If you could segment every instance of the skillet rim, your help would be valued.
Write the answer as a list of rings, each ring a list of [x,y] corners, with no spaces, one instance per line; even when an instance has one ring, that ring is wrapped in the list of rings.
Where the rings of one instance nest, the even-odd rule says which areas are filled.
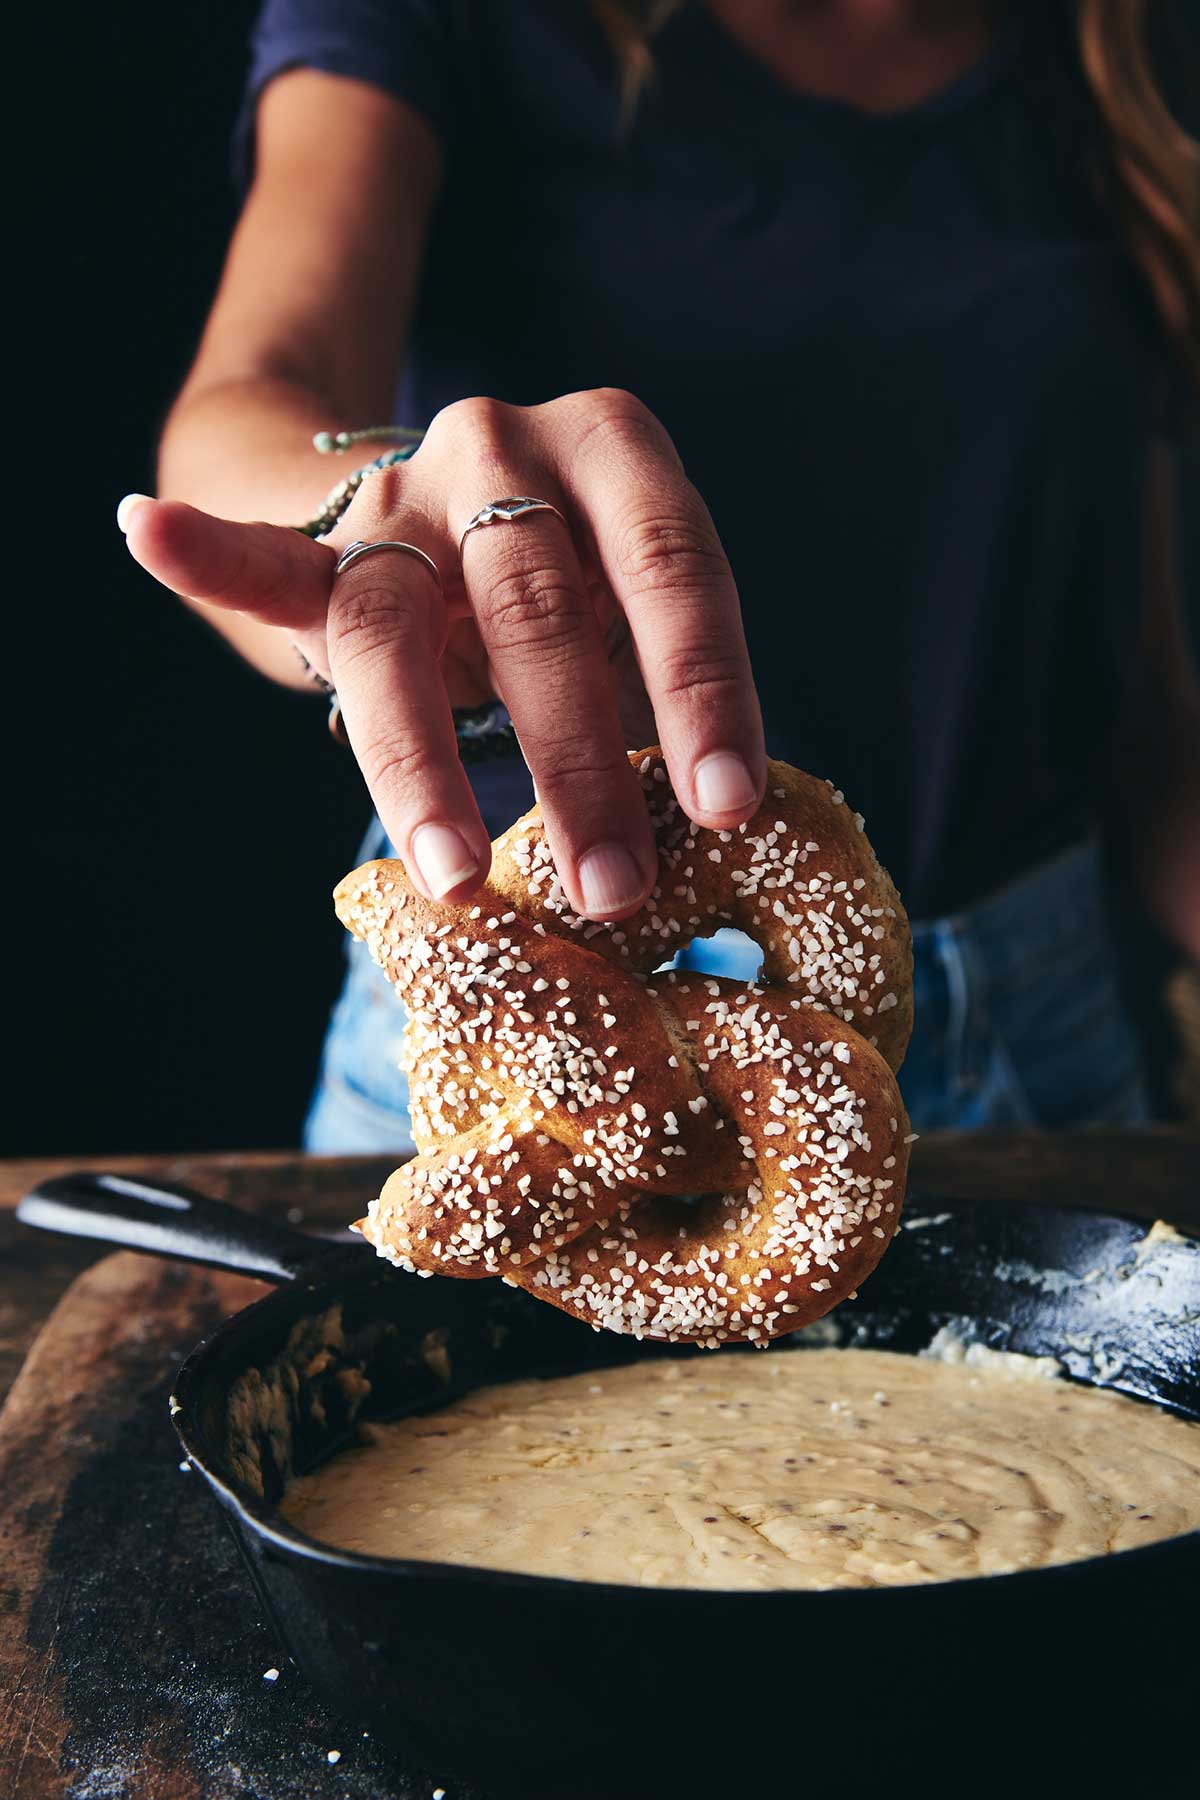
[[[276,1508],[240,1492],[233,1482],[210,1467],[196,1442],[189,1416],[192,1385],[201,1382],[203,1365],[226,1337],[263,1309],[277,1304],[287,1295],[326,1287],[334,1274],[333,1263],[347,1255],[371,1257],[370,1247],[314,1238],[314,1261],[296,1280],[263,1296],[229,1316],[196,1343],[177,1370],[168,1397],[171,1422],[189,1462],[202,1476],[218,1501],[259,1542],[306,1561],[354,1572],[420,1582],[464,1581],[472,1586],[574,1596],[582,1589],[602,1598],[639,1596],[639,1604],[659,1604],[651,1595],[678,1606],[737,1601],[765,1608],[836,1600],[863,1605],[869,1595],[877,1608],[882,1595],[902,1597],[989,1585],[1087,1579],[1087,1575],[1129,1566],[1131,1575],[1150,1561],[1190,1550],[1200,1552],[1200,1528],[1126,1550],[1028,1569],[947,1578],[937,1581],[864,1588],[739,1590],[640,1585],[552,1576],[451,1562],[370,1555],[329,1546],[286,1523]],[[1074,1217],[1134,1227],[1144,1235],[1152,1228],[1142,1219],[1097,1209],[1039,1206],[1039,1216]],[[1192,1412],[1097,1382],[1084,1381],[1066,1371],[1066,1378],[1084,1387],[1121,1393],[1123,1397],[1200,1425],[1200,1408]],[[979,1200],[937,1198],[939,1210],[981,1204]],[[1184,1241],[1200,1252],[1200,1238],[1183,1230]],[[375,1256],[371,1264],[375,1271],[384,1260]]]

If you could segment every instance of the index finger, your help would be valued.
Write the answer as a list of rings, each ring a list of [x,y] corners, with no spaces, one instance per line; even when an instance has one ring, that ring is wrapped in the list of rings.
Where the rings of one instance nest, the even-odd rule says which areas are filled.
[[[597,551],[606,579],[627,614],[674,790],[692,820],[717,829],[733,827],[751,817],[766,790],[766,760],[761,714],[746,646],[736,585],[707,508],[685,475],[667,432],[632,396],[616,394],[600,417],[593,412],[569,459],[563,476],[591,523]]]

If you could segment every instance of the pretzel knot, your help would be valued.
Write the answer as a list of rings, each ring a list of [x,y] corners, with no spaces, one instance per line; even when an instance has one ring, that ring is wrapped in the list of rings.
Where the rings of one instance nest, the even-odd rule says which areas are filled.
[[[471,905],[432,904],[415,891],[398,861],[371,862],[347,877],[334,895],[339,917],[388,973],[409,1013],[406,1055],[417,1156],[394,1172],[357,1228],[393,1264],[421,1275],[499,1276],[598,1328],[714,1347],[733,1338],[764,1343],[817,1318],[853,1291],[879,1260],[898,1222],[908,1157],[909,1126],[894,1077],[912,1028],[911,946],[904,909],[854,815],[833,785],[772,762],[766,800],[751,822],[729,833],[696,828],[679,808],[657,749],[635,755],[659,847],[658,881],[646,906],[618,924],[598,924],[574,914],[559,883],[536,806],[496,842],[490,881]],[[661,969],[677,949],[725,924],[745,930],[762,948],[764,986]]]

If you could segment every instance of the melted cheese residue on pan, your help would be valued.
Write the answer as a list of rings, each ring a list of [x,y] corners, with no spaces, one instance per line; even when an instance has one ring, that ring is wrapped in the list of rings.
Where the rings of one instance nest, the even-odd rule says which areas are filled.
[[[1131,1399],[1057,1380],[1054,1362],[964,1349],[950,1342],[937,1360],[877,1351],[815,1350],[648,1361],[602,1372],[491,1387],[434,1414],[364,1428],[367,1441],[292,1484],[283,1501],[284,1516],[310,1536],[348,1550],[597,1581],[712,1589],[829,1588],[901,1585],[1032,1568],[1130,1548],[1200,1526],[1200,1427]]]

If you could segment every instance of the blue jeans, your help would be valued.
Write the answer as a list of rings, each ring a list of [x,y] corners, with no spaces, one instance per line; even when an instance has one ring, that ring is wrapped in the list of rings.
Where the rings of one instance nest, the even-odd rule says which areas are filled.
[[[957,916],[913,923],[915,1029],[899,1079],[914,1129],[1048,1126],[1136,1122],[1149,1116],[1136,1039],[1121,1005],[1108,932],[1098,846],[1090,841],[1067,850]],[[410,1151],[407,1080],[398,1067],[405,1016],[387,981],[357,941],[349,941],[347,979],[333,1014],[305,1133],[306,1149],[324,1152]],[[727,929],[681,953],[679,964],[748,980],[758,966],[759,954],[748,938]],[[393,854],[377,825],[363,844],[363,858]]]

